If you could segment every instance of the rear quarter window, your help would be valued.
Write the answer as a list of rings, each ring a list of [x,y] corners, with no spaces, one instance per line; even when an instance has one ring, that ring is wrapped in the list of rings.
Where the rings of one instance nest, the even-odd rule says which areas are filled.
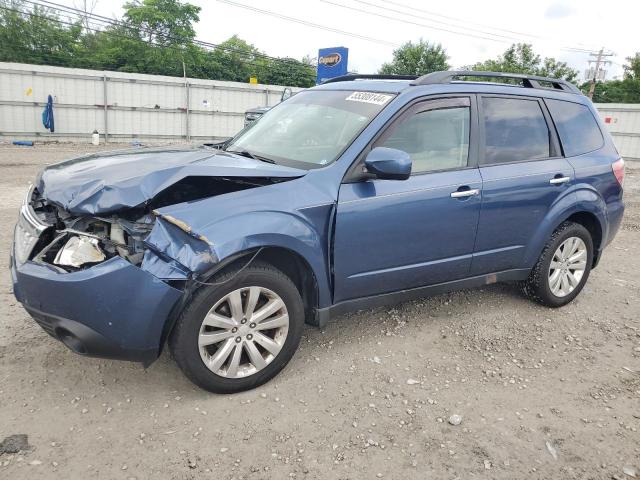
[[[545,99],[547,105],[557,129],[563,148],[565,156],[570,157],[590,152],[599,149],[604,143],[602,133],[592,113],[588,107],[584,105],[566,101]]]

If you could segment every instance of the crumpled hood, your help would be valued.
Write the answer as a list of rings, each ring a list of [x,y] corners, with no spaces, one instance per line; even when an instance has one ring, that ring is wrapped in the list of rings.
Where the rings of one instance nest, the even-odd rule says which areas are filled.
[[[140,149],[94,154],[69,160],[49,166],[42,171],[36,182],[36,187],[45,199],[60,206],[73,214],[80,215],[104,214],[143,205],[167,188],[188,177],[296,178],[306,175],[306,170],[271,164],[218,150],[193,147],[168,149]]]

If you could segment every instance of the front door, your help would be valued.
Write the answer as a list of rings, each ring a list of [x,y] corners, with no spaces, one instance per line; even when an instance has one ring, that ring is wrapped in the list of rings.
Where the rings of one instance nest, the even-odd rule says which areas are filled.
[[[334,253],[335,302],[445,282],[466,277],[469,273],[479,214],[482,184],[478,169],[474,166],[476,149],[469,147],[476,142],[475,111],[468,96],[419,102],[396,119],[374,142],[370,148],[381,146],[403,150],[412,157],[412,176],[406,180],[387,180],[375,179],[343,184],[340,189],[336,219]]]

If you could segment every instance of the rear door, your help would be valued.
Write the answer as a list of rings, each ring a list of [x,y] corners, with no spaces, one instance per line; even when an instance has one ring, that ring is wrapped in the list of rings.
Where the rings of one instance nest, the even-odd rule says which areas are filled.
[[[343,184],[340,189],[335,228],[334,258],[335,302],[433,284],[466,277],[470,267],[479,212],[482,184],[476,164],[477,126],[474,104],[469,96],[423,101],[411,108],[391,124],[372,145],[399,149],[409,153],[412,159],[412,176],[406,180],[390,180],[372,179]]]
[[[471,270],[473,275],[527,267],[523,264],[526,248],[550,208],[566,191],[574,180],[574,171],[571,165],[561,154],[556,133],[544,103],[541,99],[530,97],[482,95],[478,97],[480,124],[480,172],[483,182],[483,194],[476,243]]]

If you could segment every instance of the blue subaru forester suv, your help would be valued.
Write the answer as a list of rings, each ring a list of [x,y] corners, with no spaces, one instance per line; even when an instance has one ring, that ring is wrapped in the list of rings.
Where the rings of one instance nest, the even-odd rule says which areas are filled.
[[[213,392],[235,392],[258,386],[276,375],[291,358],[299,342],[304,323],[321,326],[337,314],[446,291],[506,281],[520,282],[526,294],[546,307],[559,307],[575,299],[622,223],[624,164],[589,100],[572,85],[562,80],[504,73],[448,71],[415,78],[354,75],[339,78],[302,92],[268,111],[259,121],[225,144],[169,149],[146,149],[85,156],[46,167],[29,190],[16,225],[11,264],[15,296],[44,330],[80,354],[152,363],[167,343],[184,373],[198,385]]]

